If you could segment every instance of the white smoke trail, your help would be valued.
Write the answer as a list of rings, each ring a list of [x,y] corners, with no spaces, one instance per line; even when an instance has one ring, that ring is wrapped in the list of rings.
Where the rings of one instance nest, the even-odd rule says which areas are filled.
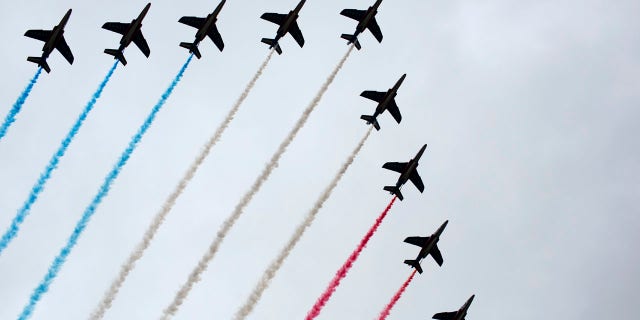
[[[99,304],[91,315],[90,319],[95,320],[103,318],[105,313],[111,306],[120,289],[130,273],[135,267],[136,262],[141,258],[153,239],[158,230],[182,193],[191,181],[200,166],[209,154],[211,150],[217,143],[226,129],[234,118],[241,105],[247,97],[273,56],[273,49],[264,61],[260,66],[257,72],[247,85],[223,121],[204,146],[200,154],[198,155],[174,190],[165,202],[150,224],[142,240],[135,248],[127,260],[121,267],[120,273],[113,281]]]
[[[339,170],[331,182],[317,200],[312,208],[308,213],[303,222],[299,225],[286,245],[277,257],[269,266],[265,271],[257,284],[243,306],[235,314],[234,319],[239,320],[244,319],[251,313],[272,280],[282,265],[304,234],[307,228],[311,226],[316,216],[337,185],[360,151],[371,133],[373,127],[369,127],[365,135]]]
[[[241,199],[230,216],[223,222],[222,226],[207,251],[190,274],[186,282],[176,294],[173,301],[163,312],[161,319],[166,320],[174,316],[190,292],[194,284],[198,282],[202,274],[206,269],[209,263],[214,257],[227,234],[241,215],[244,209],[249,203],[253,197],[260,189],[263,184],[268,178],[273,170],[278,164],[280,158],[299,131],[304,125],[312,112],[318,104],[337,74],[344,64],[353,49],[352,45],[326,80],[315,97],[304,111],[302,115],[289,134],[281,144],[252,186]]]

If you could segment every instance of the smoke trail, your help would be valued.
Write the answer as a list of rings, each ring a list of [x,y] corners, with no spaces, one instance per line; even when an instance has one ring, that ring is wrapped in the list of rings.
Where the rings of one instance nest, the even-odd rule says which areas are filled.
[[[252,186],[243,196],[230,216],[224,221],[222,226],[207,251],[190,274],[186,282],[176,294],[173,301],[163,312],[162,319],[169,319],[175,314],[189,293],[195,283],[199,281],[202,273],[206,270],[208,264],[213,258],[217,252],[220,245],[237,220],[242,214],[244,209],[249,203],[253,197],[260,189],[263,184],[268,178],[275,167],[277,167],[279,159],[296,136],[299,130],[303,127],[312,111],[313,111],[344,64],[353,49],[352,45],[326,80],[317,94],[303,113],[289,134],[281,144]]]
[[[121,267],[120,273],[113,281],[99,304],[92,314],[91,319],[95,320],[103,318],[106,311],[111,307],[112,303],[129,274],[134,268],[136,263],[143,255],[146,250],[149,246],[156,233],[164,221],[166,216],[174,206],[176,201],[190,182],[198,169],[209,154],[211,150],[217,143],[225,130],[229,125],[243,102],[246,98],[265,69],[273,54],[273,49],[269,54],[231,109],[222,123],[204,146],[202,152],[198,155],[172,193],[167,199],[147,230],[142,240],[135,248],[127,260]]]
[[[118,64],[117,60],[106,75],[70,130],[62,141],[58,149],[53,155],[45,168],[32,188],[28,197],[23,204],[12,221],[11,225],[3,235],[0,241],[0,255],[13,239],[17,236],[20,226],[28,215],[32,206],[36,201],[41,192],[43,191],[46,183],[57,166],[60,160],[65,154],[67,149],[84,122],[88,115],[91,111],[114,72]]]
[[[413,271],[409,277],[400,288],[393,297],[391,301],[389,303],[381,313],[378,319],[382,320],[386,319],[388,315],[389,315],[391,310],[397,302],[401,297],[401,296],[404,292],[413,279],[415,275],[417,270],[413,270]]]
[[[252,311],[284,262],[302,237],[307,228],[311,225],[319,211],[330,196],[335,188],[362,148],[372,131],[373,127],[369,127],[365,135],[339,170],[334,178],[317,200],[312,208],[307,215],[304,221],[299,225],[286,245],[277,257],[269,266],[265,271],[245,303],[236,313],[234,319],[238,320],[245,319]]]
[[[193,55],[190,55],[166,91],[162,94],[161,98],[153,108],[145,121],[130,141],[128,146],[121,155],[119,159],[106,177],[98,192],[90,204],[85,210],[81,218],[76,225],[72,233],[67,242],[56,257],[38,286],[34,290],[27,305],[25,306],[18,320],[24,320],[29,318],[40,299],[48,290],[51,283],[55,278],[83,232],[100,203],[107,195],[113,182],[118,176],[121,170],[125,165],[145,133],[153,122],[156,116],[180,80],[187,67],[192,59]]]
[[[0,128],[0,140],[5,136],[9,128],[15,120],[15,118],[20,111],[22,107],[29,95],[33,87],[37,81],[42,71],[42,67],[38,67],[37,71],[27,86],[20,95],[5,118],[5,119]]]
[[[338,271],[322,295],[318,299],[312,308],[308,313],[305,319],[310,320],[316,318],[320,313],[322,309],[331,297],[339,285],[341,281],[347,274],[367,244],[382,222],[398,197],[394,196],[386,208],[378,218],[375,223],[370,229],[362,240],[343,265]]]

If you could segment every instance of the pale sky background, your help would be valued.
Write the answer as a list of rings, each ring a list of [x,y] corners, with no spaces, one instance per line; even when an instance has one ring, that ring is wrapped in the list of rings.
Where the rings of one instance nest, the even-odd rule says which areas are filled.
[[[640,54],[640,2],[624,0],[448,1],[385,0],[377,17],[385,39],[379,45],[368,32],[360,38],[364,50],[354,52],[262,191],[253,199],[175,319],[229,319],[244,301],[257,280],[367,129],[359,115],[372,113],[376,104],[358,96],[364,90],[388,90],[403,72],[408,75],[396,98],[404,119],[398,126],[388,114],[380,116],[381,132],[375,132],[262,299],[250,319],[302,319],[391,197],[381,188],[396,181],[397,174],[380,168],[385,161],[408,161],[424,142],[429,144],[419,168],[427,189],[421,195],[411,185],[404,188],[405,200],[397,204],[318,319],[374,319],[411,272],[401,261],[415,257],[419,249],[401,242],[407,236],[427,236],[446,219],[451,220],[439,243],[446,263],[439,269],[430,257],[422,263],[426,273],[416,277],[388,319],[428,319],[436,312],[457,310],[471,294],[477,294],[467,319],[574,319],[633,318],[640,297],[639,210],[640,145],[638,141]],[[121,174],[57,278],[36,309],[33,319],[86,319],[155,214],[204,143],[214,131],[268,52],[260,37],[274,37],[277,26],[258,18],[264,12],[288,13],[297,1],[229,1],[219,16],[218,27],[227,46],[221,54],[208,39],[201,44],[203,59],[193,61],[181,82]],[[148,251],[125,284],[106,319],[157,319],[241,196],[245,192],[347,48],[339,34],[353,32],[356,22],[338,14],[344,8],[367,9],[374,1],[309,0],[298,21],[307,43],[300,49],[289,35],[282,40],[283,56],[275,56],[233,122],[170,215]],[[0,319],[16,318],[117,158],[189,54],[178,43],[193,40],[196,30],[176,22],[182,16],[207,16],[217,1],[154,1],[142,27],[152,52],[148,61],[133,45],[125,52],[129,65],[118,69],[11,246],[0,256]],[[48,61],[54,71],[41,77],[13,127],[0,143],[0,228],[4,232],[43,168],[113,62],[102,50],[117,47],[119,35],[99,28],[105,21],[128,22],[136,17],[147,1],[36,1],[0,3],[1,61],[0,114],[3,118],[36,69],[25,57],[41,54],[42,43],[22,36],[27,29],[51,29],[70,7],[74,10],[64,34],[77,60],[70,67],[57,51]]]

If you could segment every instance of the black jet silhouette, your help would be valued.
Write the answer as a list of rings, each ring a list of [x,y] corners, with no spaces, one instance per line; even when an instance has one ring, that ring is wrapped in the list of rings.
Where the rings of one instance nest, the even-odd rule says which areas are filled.
[[[114,56],[114,58],[120,61],[124,65],[128,64],[123,54],[124,49],[133,41],[146,57],[149,57],[150,53],[149,47],[141,31],[142,21],[146,15],[150,7],[151,3],[148,3],[136,19],[132,20],[131,23],[108,22],[103,25],[102,28],[122,35],[119,48],[117,49],[106,49],[103,51],[107,54]]]
[[[198,48],[199,43],[208,36],[214,43],[220,51],[223,51],[224,43],[220,34],[216,26],[217,17],[225,3],[227,0],[222,0],[212,13],[205,18],[187,16],[180,18],[179,22],[198,29],[193,43],[181,42],[180,46],[187,49],[199,59],[201,58],[201,54]]]
[[[301,0],[294,10],[291,11],[287,14],[269,13],[265,13],[260,17],[263,19],[279,25],[279,28],[274,39],[265,38],[261,39],[263,43],[268,44],[270,49],[274,48],[278,54],[283,54],[278,41],[288,33],[293,37],[300,47],[303,47],[305,42],[301,31],[297,23],[297,19],[302,8],[306,0]]]
[[[25,34],[25,36],[45,42],[42,50],[43,52],[42,57],[28,57],[27,61],[33,62],[44,69],[48,74],[51,70],[46,60],[54,49],[58,50],[70,64],[73,64],[74,57],[64,37],[64,28],[71,14],[72,10],[70,8],[61,20],[59,24],[55,26],[52,30],[28,30]]]

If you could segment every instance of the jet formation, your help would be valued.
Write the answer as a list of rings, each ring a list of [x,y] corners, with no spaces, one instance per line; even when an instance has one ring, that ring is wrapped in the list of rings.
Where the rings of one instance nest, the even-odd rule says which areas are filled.
[[[275,38],[272,39],[268,38],[264,38],[261,40],[263,43],[268,44],[270,49],[274,48],[279,55],[283,53],[278,41],[288,33],[293,37],[300,47],[304,47],[304,38],[300,29],[297,23],[297,19],[300,11],[307,0],[301,0],[294,10],[290,11],[288,14],[268,13],[264,13],[260,18],[279,25]]]
[[[199,43],[207,36],[213,41],[220,51],[223,51],[224,47],[224,43],[220,34],[216,26],[217,17],[225,3],[227,0],[222,0],[212,13],[205,18],[185,16],[179,19],[179,22],[198,29],[193,43],[181,42],[180,46],[187,49],[199,59],[201,58],[201,54],[198,48]]]
[[[28,57],[27,61],[33,62],[44,69],[49,74],[51,70],[46,60],[54,49],[58,50],[69,63],[73,65],[74,57],[64,37],[64,29],[68,21],[72,11],[70,8],[63,17],[58,25],[57,25],[51,30],[29,30],[24,34],[25,36],[45,42],[45,43],[42,49],[43,52],[41,57]]]
[[[467,314],[468,309],[470,306],[475,296],[476,295],[472,295],[459,310],[450,312],[444,312],[435,314],[432,318],[434,319],[443,320],[465,320],[465,318]]]
[[[24,35],[44,42],[41,57],[27,57],[28,61],[35,63],[49,73],[51,69],[46,60],[54,50],[58,50],[69,63],[73,65],[74,57],[64,37],[64,29],[73,10],[69,9],[57,25],[51,30],[28,30]],[[123,51],[133,42],[147,58],[150,54],[150,50],[141,30],[142,22],[150,8],[149,2],[137,17],[129,23],[109,22],[105,23],[102,28],[122,35],[118,49],[104,49],[105,53],[113,56],[123,64],[127,64]],[[194,42],[180,42],[179,46],[185,48],[199,59],[202,56],[198,45],[208,36],[221,52],[224,48],[224,43],[221,35],[217,28],[216,23],[226,0],[221,0],[212,13],[203,18],[192,16],[183,16],[178,22],[197,29]],[[301,48],[305,41],[297,22],[300,12],[306,1],[301,0],[296,7],[287,14],[265,12],[260,18],[279,25],[274,38],[264,38],[260,40],[281,55],[282,51],[279,42],[288,32]],[[397,123],[401,122],[402,116],[395,100],[399,89],[406,77],[404,73],[392,87],[385,92],[366,90],[359,95],[378,103],[373,115],[362,115],[361,119],[366,121],[368,125],[373,125],[376,130],[381,130],[377,117],[387,110]],[[361,45],[357,37],[368,29],[379,43],[382,42],[383,36],[375,17],[383,0],[378,0],[366,10],[344,9],[339,14],[358,21],[354,34],[342,34],[341,37],[360,50]],[[419,161],[427,146],[426,143],[409,162],[386,162],[382,168],[394,171],[400,174],[395,185],[382,188],[401,200],[405,199],[399,189],[410,180],[420,192],[424,192],[424,185],[417,171]],[[448,223],[447,219],[431,236],[423,237],[417,236],[407,237],[404,242],[421,248],[415,260],[408,259],[403,262],[420,273],[424,273],[420,262],[430,255],[439,266],[443,266],[443,258],[437,243]],[[472,295],[459,310],[434,314],[432,319],[443,320],[464,320],[475,295]]]
[[[378,102],[378,104],[373,115],[362,115],[361,119],[365,120],[368,124],[373,124],[376,130],[380,130],[380,126],[377,120],[377,116],[384,112],[387,109],[397,123],[400,123],[402,118],[398,107],[395,101],[395,97],[399,88],[406,77],[405,73],[396,83],[395,85],[386,92],[370,91],[363,91],[361,94],[362,97]]]
[[[383,168],[397,172],[401,174],[395,186],[385,186],[383,189],[397,196],[401,200],[403,200],[403,196],[400,190],[400,187],[410,180],[422,194],[424,190],[424,185],[417,171],[417,167],[420,159],[428,145],[425,144],[418,152],[415,157],[408,162],[388,162],[383,165]]]
[[[377,0],[374,5],[365,10],[349,9],[345,9],[340,13],[342,15],[358,21],[354,34],[342,34],[341,38],[348,40],[348,44],[353,43],[358,50],[361,50],[361,45],[358,40],[358,35],[368,29],[380,44],[382,42],[383,36],[380,28],[375,18],[382,0]]]
[[[448,224],[448,220],[447,219],[431,236],[425,237],[421,237],[417,236],[411,237],[407,237],[403,242],[421,247],[421,249],[416,259],[412,260],[405,260],[404,263],[416,269],[419,273],[423,273],[423,270],[420,264],[420,261],[425,258],[429,255],[431,255],[438,265],[442,266],[443,262],[443,258],[437,244],[442,233]]]
[[[105,49],[104,53],[114,56],[114,58],[120,61],[124,65],[128,64],[123,53],[124,49],[133,41],[146,57],[149,57],[150,53],[149,47],[141,31],[142,21],[146,15],[152,3],[148,3],[136,19],[132,20],[131,23],[109,22],[105,23],[102,27],[104,29],[121,34],[122,36],[120,41],[120,45],[118,49]]]

